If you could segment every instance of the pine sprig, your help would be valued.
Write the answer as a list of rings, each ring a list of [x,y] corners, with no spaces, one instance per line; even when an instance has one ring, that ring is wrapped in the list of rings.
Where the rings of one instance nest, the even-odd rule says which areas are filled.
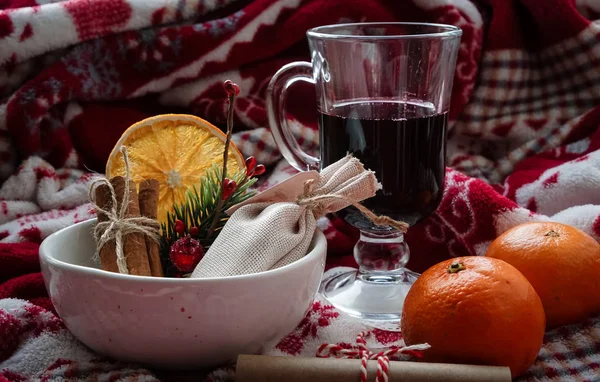
[[[212,168],[207,171],[206,175],[202,177],[199,186],[194,186],[187,190],[184,203],[173,205],[173,213],[167,212],[167,222],[161,225],[163,237],[169,246],[176,240],[189,234],[198,239],[204,248],[209,247],[229,218],[226,212],[229,208],[246,200],[255,195],[255,192],[248,189],[257,182],[257,178],[248,177],[242,172],[237,172],[232,178],[237,184],[236,188],[227,199],[222,202],[222,207],[218,208],[220,199],[223,192],[221,184],[221,170],[217,165],[213,164]],[[218,222],[210,236],[209,231],[216,215],[218,215]],[[177,231],[177,221],[183,222],[183,230]]]
[[[185,244],[196,243],[191,247],[198,249],[198,242],[204,251],[212,244],[229,218],[226,212],[229,208],[250,198],[256,194],[249,189],[258,180],[253,176],[259,176],[265,172],[265,166],[256,163],[254,156],[246,159],[245,168],[232,175],[227,173],[227,162],[233,127],[233,112],[235,98],[240,92],[239,86],[228,80],[223,83],[229,103],[227,123],[227,129],[222,168],[215,164],[202,176],[198,185],[188,189],[183,203],[177,203],[172,206],[173,212],[168,212],[166,222],[161,223],[162,240],[161,245],[161,258],[166,275],[180,275],[183,270],[189,268],[189,257],[187,252],[190,247]],[[198,259],[202,256],[201,252],[196,252]],[[171,255],[172,247],[177,249]],[[173,260],[172,255],[180,260]],[[172,245],[177,242],[176,246]]]

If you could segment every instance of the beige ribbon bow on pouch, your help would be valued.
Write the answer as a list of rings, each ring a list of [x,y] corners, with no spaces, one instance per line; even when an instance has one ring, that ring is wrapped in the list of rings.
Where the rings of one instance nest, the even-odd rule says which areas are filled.
[[[316,179],[312,179],[304,183],[304,188],[296,197],[286,201],[271,202],[267,201],[245,204],[235,211],[192,274],[192,278],[218,277],[256,273],[281,267],[294,262],[306,255],[317,227],[317,218],[353,205],[376,225],[393,227],[401,232],[406,232],[408,225],[385,216],[377,216],[358,203],[373,196],[381,187],[373,172],[365,169],[359,160],[349,155],[323,169]]]

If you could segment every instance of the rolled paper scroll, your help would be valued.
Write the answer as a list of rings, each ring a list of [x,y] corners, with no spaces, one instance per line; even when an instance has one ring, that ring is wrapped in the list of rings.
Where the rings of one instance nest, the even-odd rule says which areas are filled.
[[[345,359],[306,357],[293,357],[250,355],[239,355],[236,368],[236,382],[347,382],[360,381],[360,359]],[[448,364],[401,361],[390,361],[389,365],[388,382],[508,382],[512,381],[509,367]],[[368,361],[368,382],[375,381],[377,370],[377,361]]]

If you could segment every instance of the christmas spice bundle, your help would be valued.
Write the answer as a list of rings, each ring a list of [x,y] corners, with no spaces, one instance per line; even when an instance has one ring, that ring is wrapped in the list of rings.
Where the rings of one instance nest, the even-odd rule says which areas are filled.
[[[136,183],[127,176],[115,176],[109,180],[102,178],[95,182],[96,186],[91,188],[90,198],[98,216],[98,223],[94,231],[97,245],[97,253],[103,270],[120,273],[135,275],[163,277],[163,270],[159,254],[159,224],[157,220],[159,182],[154,179],[145,179],[139,183],[139,194]],[[123,149],[124,160],[127,153]]]
[[[92,184],[89,197],[99,219],[93,231],[97,246],[95,255],[103,270],[133,275],[188,278],[229,219],[226,210],[256,195],[250,188],[267,169],[253,157],[244,158],[232,141],[234,101],[240,90],[237,85],[228,80],[223,85],[229,104],[226,133],[207,121],[192,115],[172,114],[158,115],[135,123],[126,130],[113,149],[107,162],[105,176]],[[170,142],[166,147],[160,146],[158,142]],[[165,175],[157,176],[157,172]]]

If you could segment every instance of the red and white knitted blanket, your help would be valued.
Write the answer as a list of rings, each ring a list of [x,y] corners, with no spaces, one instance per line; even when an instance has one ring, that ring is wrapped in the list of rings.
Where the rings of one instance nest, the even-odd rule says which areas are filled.
[[[464,29],[452,97],[446,194],[437,212],[410,230],[406,238],[414,254],[409,266],[419,272],[447,257],[484,254],[489,243],[500,233],[517,224],[534,220],[553,220],[571,224],[600,240],[600,27],[600,0],[563,0],[216,0],[0,0],[0,249],[0,380],[81,380],[112,379],[169,380],[175,377],[104,359],[89,352],[70,335],[54,312],[39,271],[37,246],[49,233],[93,216],[86,197],[92,171],[102,172],[107,156],[121,133],[132,123],[157,113],[182,112],[195,114],[221,125],[225,120],[226,104],[220,82],[230,78],[243,88],[235,109],[235,142],[244,153],[271,167],[271,174],[261,186],[271,186],[294,172],[281,160],[268,129],[264,101],[265,89],[272,74],[286,62],[309,59],[305,30],[318,25],[357,21],[426,21],[453,24]],[[521,381],[600,381],[600,318],[550,332],[535,364]],[[312,357],[322,342],[351,342],[363,328],[318,298],[303,323],[270,353]],[[291,97],[295,133],[307,151],[318,148],[314,89],[298,84]],[[338,221],[323,219],[319,222],[329,241],[328,266],[355,266],[351,255],[357,232]],[[374,330],[374,345],[385,346],[400,341],[399,334]],[[209,375],[211,380],[228,380],[232,371],[224,368]]]

